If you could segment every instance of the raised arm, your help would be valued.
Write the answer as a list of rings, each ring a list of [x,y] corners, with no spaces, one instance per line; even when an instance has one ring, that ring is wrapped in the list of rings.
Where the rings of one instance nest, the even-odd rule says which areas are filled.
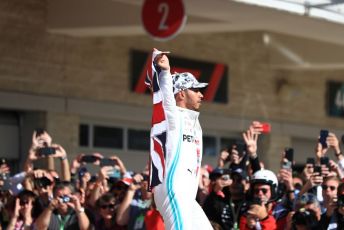
[[[59,158],[61,163],[61,175],[60,175],[62,180],[65,181],[70,181],[71,179],[71,175],[69,163],[67,156],[67,154],[65,150],[62,146],[57,144],[53,144],[52,147],[53,147],[57,150],[56,151],[55,155],[52,156],[55,158]]]
[[[171,106],[176,106],[176,103],[173,92],[173,88],[172,77],[170,71],[170,67],[169,60],[166,54],[168,52],[161,52],[154,48],[153,54],[154,62],[157,71],[159,75],[158,78],[160,88],[162,93],[163,99],[163,105],[168,108]]]

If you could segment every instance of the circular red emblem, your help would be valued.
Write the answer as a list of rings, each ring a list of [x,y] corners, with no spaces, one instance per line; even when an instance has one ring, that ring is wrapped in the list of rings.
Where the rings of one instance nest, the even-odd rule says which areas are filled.
[[[142,10],[142,22],[145,29],[154,39],[161,40],[167,40],[172,38],[176,36],[181,30],[185,24],[186,20],[184,5],[182,0],[145,0]]]

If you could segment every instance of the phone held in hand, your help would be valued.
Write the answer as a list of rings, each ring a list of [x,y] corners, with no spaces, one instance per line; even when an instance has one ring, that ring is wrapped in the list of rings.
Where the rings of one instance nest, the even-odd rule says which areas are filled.
[[[320,134],[319,143],[323,146],[321,147],[326,148],[328,147],[326,139],[327,139],[329,132],[328,130],[320,130]]]
[[[56,149],[52,147],[42,147],[44,148],[39,148],[37,151],[38,155],[41,156],[47,156],[54,155],[56,153]]]
[[[315,163],[315,159],[313,158],[307,158],[306,164],[310,164],[313,165],[314,168]]]
[[[294,149],[292,148],[285,148],[285,157],[283,158],[287,159],[286,163],[284,160],[283,163],[283,168],[286,169],[291,169],[292,167],[293,161]]]
[[[93,163],[100,159],[99,157],[92,155],[85,155],[81,158],[81,162],[88,163]]]
[[[271,125],[268,123],[261,123],[262,127],[262,133],[265,133],[266,134],[271,132]]]
[[[293,162],[294,150],[293,148],[285,148],[285,157],[288,161]]]
[[[323,165],[324,165],[328,168],[330,168],[329,159],[328,157],[321,157],[320,160],[320,164]]]
[[[113,166],[117,165],[117,160],[112,159],[108,158],[102,158],[100,162],[100,166],[102,167],[107,166]]]
[[[317,165],[315,166],[314,167],[314,172],[321,176],[322,174],[321,166]]]

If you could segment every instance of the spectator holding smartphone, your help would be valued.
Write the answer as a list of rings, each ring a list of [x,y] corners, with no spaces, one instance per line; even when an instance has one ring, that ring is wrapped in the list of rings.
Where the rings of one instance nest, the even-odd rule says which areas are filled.
[[[53,144],[51,136],[47,132],[47,131],[42,129],[38,129],[33,132],[31,146],[29,150],[28,156],[25,162],[24,167],[24,172],[29,172],[33,170],[34,161],[39,159],[44,158],[48,159],[48,165],[47,169],[54,169],[54,158],[60,159],[61,167],[61,181],[70,181],[71,177],[70,172],[70,168],[68,160],[66,151],[62,146],[57,144]]]

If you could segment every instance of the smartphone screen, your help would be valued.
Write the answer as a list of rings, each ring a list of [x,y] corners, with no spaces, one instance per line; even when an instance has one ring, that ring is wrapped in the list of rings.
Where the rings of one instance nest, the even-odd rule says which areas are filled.
[[[323,148],[327,148],[328,147],[327,144],[326,140],[328,136],[329,131],[327,130],[321,130],[320,132],[320,136],[319,141],[321,144]]]

